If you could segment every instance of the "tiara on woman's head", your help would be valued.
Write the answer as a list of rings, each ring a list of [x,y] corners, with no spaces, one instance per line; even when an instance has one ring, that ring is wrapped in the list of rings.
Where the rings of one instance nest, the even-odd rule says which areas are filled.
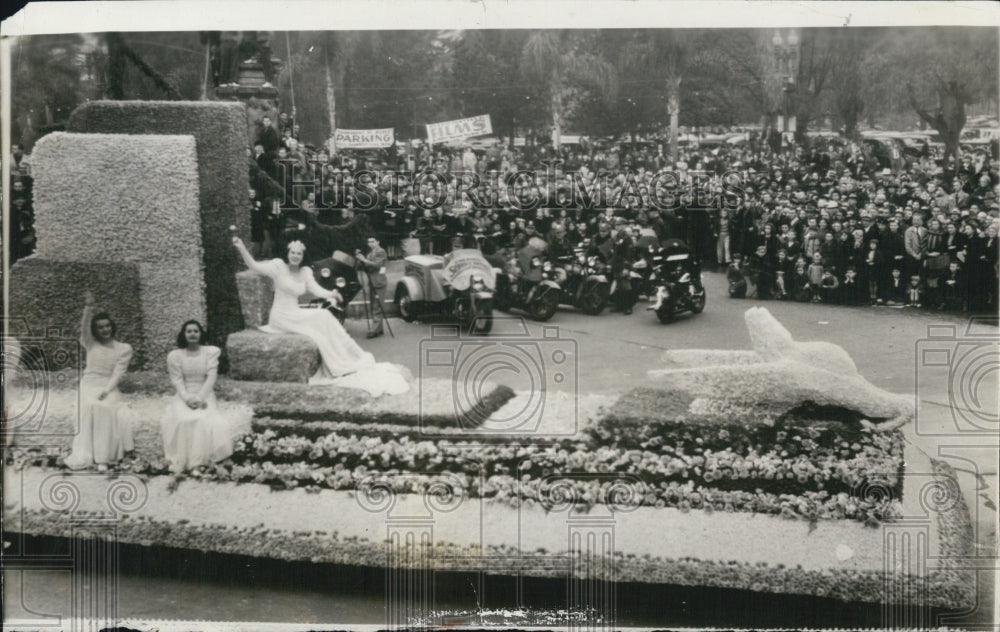
[[[290,241],[286,247],[286,250],[290,250],[293,246],[297,246],[304,251],[306,248],[305,244],[299,240]]]

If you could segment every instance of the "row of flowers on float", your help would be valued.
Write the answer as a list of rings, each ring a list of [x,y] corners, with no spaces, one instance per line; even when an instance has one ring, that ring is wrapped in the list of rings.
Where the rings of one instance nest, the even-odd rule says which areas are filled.
[[[359,465],[383,470],[480,472],[488,476],[502,474],[535,477],[556,473],[627,474],[644,479],[700,479],[705,483],[745,481],[737,487],[774,486],[763,481],[783,481],[793,486],[816,488],[827,486],[847,488],[866,478],[891,487],[896,485],[901,464],[901,448],[896,437],[879,433],[868,435],[870,442],[849,457],[841,457],[836,450],[818,448],[810,453],[793,456],[782,448],[760,454],[753,450],[739,455],[729,449],[721,450],[701,449],[688,454],[672,446],[661,446],[660,453],[633,449],[624,450],[611,446],[598,446],[591,449],[582,444],[569,448],[558,445],[477,445],[473,447],[444,440],[411,441],[405,436],[398,440],[372,436],[342,435],[334,433],[315,439],[291,435],[281,436],[270,430],[244,436],[237,444],[234,459],[238,463],[267,460],[283,464],[305,459],[316,465],[341,465],[349,469]]]
[[[208,476],[222,480],[265,484],[278,488],[303,487],[310,491],[325,489],[356,491],[360,496],[367,489],[378,487],[401,494],[439,494],[446,488],[451,502],[480,498],[513,506],[538,505],[545,509],[566,508],[583,511],[596,504],[608,504],[624,510],[640,506],[673,507],[683,511],[694,509],[773,514],[810,520],[831,519],[855,519],[870,523],[892,519],[899,516],[900,505],[893,493],[886,487],[884,493],[872,494],[871,490],[878,484],[868,481],[856,488],[866,491],[862,496],[844,492],[834,494],[823,490],[776,494],[757,489],[753,491],[721,490],[701,485],[693,481],[661,481],[655,484],[626,475],[615,475],[599,478],[586,478],[555,474],[545,477],[498,475],[486,476],[463,472],[417,473],[394,470],[373,471],[362,464],[350,469],[340,464],[319,467],[307,462],[277,464],[268,461],[238,464],[229,462],[220,465]]]
[[[800,422],[777,426],[755,425],[744,426],[735,424],[720,427],[713,425],[684,424],[674,421],[654,421],[644,424],[617,424],[604,420],[588,427],[587,432],[595,441],[605,445],[611,443],[624,447],[655,450],[664,445],[721,449],[729,447],[739,452],[752,447],[760,451],[764,446],[779,445],[791,453],[808,452],[820,448],[835,449],[842,454],[859,451],[868,442],[884,439],[894,433],[881,431],[874,427],[850,427],[840,423]]]

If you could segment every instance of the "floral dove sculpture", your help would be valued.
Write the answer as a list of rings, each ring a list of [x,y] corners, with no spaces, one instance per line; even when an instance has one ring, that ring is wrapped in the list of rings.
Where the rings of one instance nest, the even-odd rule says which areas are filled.
[[[682,350],[664,352],[663,359],[670,367],[648,371],[649,378],[667,381],[672,388],[687,391],[699,398],[699,407],[727,415],[734,414],[772,419],[805,405],[829,410],[840,409],[856,414],[864,425],[869,423],[881,428],[897,428],[913,417],[912,399],[876,387],[862,377],[848,354],[839,346],[825,342],[799,342],[764,308],[754,307],[744,313],[754,351]]]

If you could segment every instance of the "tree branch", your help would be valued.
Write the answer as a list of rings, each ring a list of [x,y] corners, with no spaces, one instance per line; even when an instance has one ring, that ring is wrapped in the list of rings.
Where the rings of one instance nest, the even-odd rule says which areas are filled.
[[[182,97],[166,80],[161,74],[151,67],[133,50],[126,44],[122,36],[118,33],[109,33],[107,38],[117,40],[116,44],[121,54],[134,64],[135,66],[147,76],[151,78],[156,85],[174,99],[180,100]]]
[[[944,122],[940,114],[932,116],[929,112],[921,108],[918,104],[912,84],[908,83],[907,87],[909,99],[911,106],[922,120],[939,131],[945,127]]]

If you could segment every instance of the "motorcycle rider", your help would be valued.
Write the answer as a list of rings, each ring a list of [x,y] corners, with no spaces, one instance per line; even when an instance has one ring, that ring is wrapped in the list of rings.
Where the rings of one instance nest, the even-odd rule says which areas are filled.
[[[558,222],[553,224],[546,238],[548,245],[548,255],[550,259],[558,261],[559,258],[573,255],[573,244],[569,242],[564,224]]]
[[[612,299],[616,308],[626,315],[630,315],[636,300],[635,292],[630,277],[631,266],[635,259],[635,245],[631,233],[624,225],[620,225],[614,236],[611,259]]]

